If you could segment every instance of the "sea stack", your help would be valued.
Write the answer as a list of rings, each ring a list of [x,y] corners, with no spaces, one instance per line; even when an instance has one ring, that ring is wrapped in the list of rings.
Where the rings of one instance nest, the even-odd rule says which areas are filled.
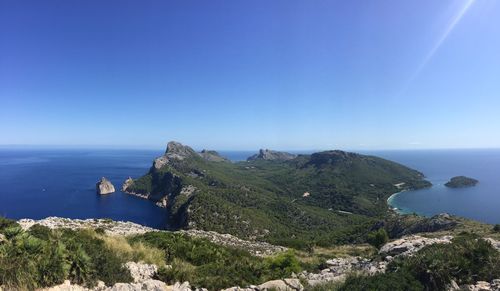
[[[101,180],[96,183],[96,189],[97,193],[101,195],[108,194],[115,192],[115,189],[112,183],[104,177],[102,177]]]

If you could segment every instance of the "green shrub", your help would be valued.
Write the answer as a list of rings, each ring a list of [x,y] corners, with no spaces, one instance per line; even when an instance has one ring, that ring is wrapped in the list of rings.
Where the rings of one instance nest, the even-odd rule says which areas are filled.
[[[496,232],[500,232],[500,224],[495,224],[493,228],[493,231]]]
[[[86,254],[80,254],[75,259],[79,259],[82,263],[86,260],[85,255],[90,258],[91,266],[80,270],[88,272],[84,274],[80,274],[77,278],[86,279],[86,282],[92,286],[97,280],[101,280],[108,285],[112,285],[118,282],[131,282],[132,279],[128,270],[123,265],[125,261],[108,248],[103,240],[96,237],[94,232],[89,230],[80,230],[76,231],[70,230],[64,230],[62,237],[63,241],[68,249],[73,249]]]
[[[471,284],[477,281],[490,281],[496,278],[500,277],[500,254],[489,242],[470,234],[466,234],[458,236],[453,239],[451,244],[437,244],[428,246],[424,248],[415,255],[401,262],[395,264],[397,268],[406,269],[429,290],[444,290],[451,280],[455,280],[459,285],[466,284]]]
[[[367,242],[372,245],[378,249],[382,246],[387,242],[389,238],[387,233],[385,229],[381,228],[368,234],[367,238]]]
[[[267,258],[265,261],[265,265],[266,269],[270,272],[271,277],[275,279],[288,277],[292,272],[297,273],[301,271],[300,263],[292,251],[288,251],[277,255],[273,257]]]
[[[14,220],[8,219],[4,217],[0,216],[0,233],[3,233],[3,230],[6,228],[14,226],[18,226],[18,223]]]
[[[66,250],[64,246],[61,242],[57,241],[52,241],[44,244],[42,252],[37,263],[37,281],[40,286],[46,287],[55,285],[63,283],[68,276],[69,266],[66,261]]]
[[[348,277],[343,285],[338,289],[342,291],[417,291],[424,290],[423,285],[418,281],[408,272],[399,271],[385,274],[379,274],[372,276],[352,276]]]

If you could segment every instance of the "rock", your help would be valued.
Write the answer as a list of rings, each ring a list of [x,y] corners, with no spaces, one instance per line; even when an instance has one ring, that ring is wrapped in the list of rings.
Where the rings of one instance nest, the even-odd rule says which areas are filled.
[[[6,241],[7,241],[5,235],[0,233],[0,244]]]
[[[172,291],[191,291],[191,287],[189,282],[185,281],[187,282],[179,283],[181,282],[176,282],[172,289]]]
[[[208,240],[216,244],[221,245],[228,247],[234,248],[243,249],[247,251],[253,255],[260,257],[265,257],[273,255],[287,250],[287,248],[285,247],[273,245],[265,242],[243,240],[239,238],[229,234],[223,234],[212,231],[207,231],[192,229],[188,230],[181,230],[177,232],[184,233],[190,236],[199,238],[203,238]]]
[[[102,177],[100,181],[96,183],[96,189],[97,193],[101,195],[108,194],[115,192],[115,189],[112,183],[104,177]]]
[[[178,142],[172,141],[167,144],[167,148],[163,156],[156,158],[153,165],[155,169],[160,169],[166,165],[173,161],[181,161],[189,157],[196,156],[197,154],[193,149]]]
[[[129,271],[135,283],[136,282],[142,282],[147,280],[152,279],[157,272],[158,269],[156,265],[152,264],[139,263],[133,262],[128,262],[124,265]]]
[[[391,256],[395,257],[400,256],[407,256],[412,255],[417,252],[425,246],[434,244],[439,243],[450,243],[453,237],[451,236],[444,236],[440,238],[427,238],[416,235],[412,235],[390,242],[386,244],[380,249],[379,254],[386,256]]]
[[[491,238],[485,238],[486,241],[490,242],[491,245],[499,251],[500,251],[500,241],[495,240]]]
[[[204,159],[208,161],[215,162],[229,162],[231,161],[222,156],[216,151],[210,150],[205,150],[205,149],[201,151],[199,155]]]
[[[167,285],[163,282],[162,281],[150,279],[145,281],[137,283],[117,283],[111,287],[105,289],[105,291],[140,291],[144,290],[161,291],[168,290]]]
[[[124,192],[126,192],[128,187],[132,185],[134,182],[134,180],[130,177],[126,179],[122,186],[121,190]]]
[[[297,157],[297,155],[284,152],[275,151],[266,149],[260,149],[258,154],[256,154],[248,158],[247,161],[263,160],[274,161],[284,161],[293,159]]]
[[[169,197],[165,196],[155,203],[155,205],[162,208],[166,208],[168,205],[168,198]]]
[[[79,219],[72,219],[56,217],[49,217],[41,220],[25,219],[18,220],[19,225],[25,230],[26,230],[36,224],[42,225],[52,229],[65,228],[73,229],[98,228],[104,229],[107,234],[112,235],[125,235],[123,236],[141,234],[153,231],[159,231],[159,230],[137,224],[132,222],[114,221],[107,219],[87,219],[83,220]]]
[[[280,280],[274,280],[266,282],[258,286],[258,290],[267,290],[286,291],[300,291],[304,290],[304,288],[301,283],[299,279],[284,279]]]

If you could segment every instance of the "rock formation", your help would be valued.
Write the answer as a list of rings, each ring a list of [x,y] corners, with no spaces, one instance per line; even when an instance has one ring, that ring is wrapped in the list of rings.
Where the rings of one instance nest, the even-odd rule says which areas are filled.
[[[109,194],[115,192],[115,189],[112,183],[104,177],[102,177],[101,180],[96,183],[96,189],[97,193],[102,195],[107,194]]]
[[[202,158],[208,161],[217,162],[230,162],[228,159],[222,156],[216,151],[211,150],[207,150],[203,149],[199,154]]]
[[[277,160],[280,161],[284,161],[293,159],[298,156],[297,155],[284,152],[275,151],[267,149],[260,149],[258,154],[256,154],[248,158],[247,161],[264,160],[273,161]]]
[[[134,181],[132,181],[134,180],[130,177],[125,180],[125,181],[122,185],[121,191],[126,192],[128,187],[132,185]]]

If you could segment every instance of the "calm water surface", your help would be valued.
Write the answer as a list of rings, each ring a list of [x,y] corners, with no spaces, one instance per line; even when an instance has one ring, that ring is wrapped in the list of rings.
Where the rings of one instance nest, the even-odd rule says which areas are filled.
[[[406,165],[424,173],[429,181],[433,183],[433,188],[405,192],[395,195],[389,203],[403,213],[416,213],[428,216],[445,212],[489,223],[500,223],[500,150],[446,150],[424,151],[396,151],[376,152],[377,155]],[[464,175],[480,180],[479,184],[474,187],[458,189],[447,188],[444,185],[452,176]]]

